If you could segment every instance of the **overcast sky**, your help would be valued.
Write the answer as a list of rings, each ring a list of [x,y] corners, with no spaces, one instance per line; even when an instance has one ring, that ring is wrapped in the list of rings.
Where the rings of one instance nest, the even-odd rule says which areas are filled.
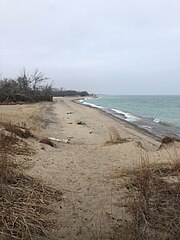
[[[4,77],[16,77],[24,65],[31,72],[37,67],[55,82],[55,86],[69,89],[86,90],[93,93],[126,94],[180,94],[180,0],[28,0],[0,0],[0,74]]]

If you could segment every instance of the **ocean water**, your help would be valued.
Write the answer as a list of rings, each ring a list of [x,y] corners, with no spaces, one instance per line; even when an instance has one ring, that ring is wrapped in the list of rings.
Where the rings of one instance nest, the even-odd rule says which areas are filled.
[[[180,96],[116,96],[104,95],[97,98],[88,98],[84,100],[80,100],[81,103],[94,107],[99,108],[108,113],[128,122],[153,134],[161,138],[165,136],[172,136],[180,139]]]

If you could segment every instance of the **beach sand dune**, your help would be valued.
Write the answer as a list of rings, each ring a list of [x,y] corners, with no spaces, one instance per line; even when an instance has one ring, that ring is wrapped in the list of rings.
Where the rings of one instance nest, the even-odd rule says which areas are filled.
[[[29,166],[25,171],[32,176],[42,180],[46,183],[63,191],[63,200],[60,204],[54,205],[58,218],[57,227],[54,231],[58,239],[65,239],[69,240],[82,239],[109,239],[115,235],[114,226],[120,226],[123,218],[129,218],[125,213],[126,199],[125,197],[128,190],[122,187],[125,179],[119,177],[123,171],[133,169],[138,163],[143,156],[148,156],[149,161],[157,163],[163,161],[169,161],[173,156],[178,154],[178,146],[166,148],[157,151],[161,143],[151,136],[146,133],[140,132],[132,126],[118,119],[112,117],[99,110],[88,107],[72,102],[72,98],[55,98],[53,103],[41,103],[29,105],[9,106],[0,106],[1,117],[7,120],[14,117],[15,121],[26,122],[34,131],[40,137],[48,137],[58,139],[68,140],[69,143],[54,141],[56,147],[52,147],[47,145],[38,143],[34,140],[30,140],[37,153],[28,159]],[[112,140],[119,137],[123,140],[115,144]]]

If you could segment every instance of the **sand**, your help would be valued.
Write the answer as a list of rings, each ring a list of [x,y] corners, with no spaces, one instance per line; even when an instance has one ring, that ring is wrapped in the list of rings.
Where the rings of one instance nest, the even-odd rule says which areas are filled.
[[[36,154],[28,157],[24,157],[24,170],[28,174],[43,181],[47,184],[63,191],[63,202],[52,206],[56,210],[57,224],[54,231],[58,239],[74,240],[97,239],[109,239],[115,235],[114,227],[122,224],[124,218],[128,217],[125,211],[125,207],[127,199],[125,197],[128,190],[122,187],[125,179],[120,177],[123,171],[135,168],[141,159],[145,157],[148,161],[156,163],[170,161],[175,157],[180,156],[179,147],[179,143],[171,144],[168,148],[164,147],[159,150],[160,142],[150,135],[144,132],[141,132],[129,124],[108,115],[99,110],[85,106],[72,102],[72,98],[55,98],[53,103],[42,103],[25,105],[7,106],[0,106],[0,111],[1,117],[7,121],[7,119],[20,123],[25,122],[39,138],[46,137],[50,137],[62,140],[70,140],[66,143],[54,141],[56,148],[44,144],[40,144],[37,140],[30,139],[29,142],[36,152]],[[113,127],[125,141],[119,144],[107,144]],[[18,156],[18,159],[23,158],[23,156]]]

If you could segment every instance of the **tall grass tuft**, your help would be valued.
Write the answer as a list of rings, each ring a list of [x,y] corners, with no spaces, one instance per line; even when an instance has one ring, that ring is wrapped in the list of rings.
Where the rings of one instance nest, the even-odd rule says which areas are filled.
[[[117,129],[112,127],[110,130],[109,138],[106,142],[107,145],[119,144],[124,143],[128,141],[127,139],[121,137]]]
[[[129,200],[127,205],[128,211],[130,215],[131,220],[127,223],[124,231],[125,237],[122,239],[135,239],[140,240],[144,239],[151,240],[169,240],[171,239],[176,240],[180,239],[180,159],[176,159],[172,162],[168,164],[151,165],[148,160],[148,155],[142,157],[138,169],[128,172],[129,181],[127,185],[129,192],[128,196]]]

